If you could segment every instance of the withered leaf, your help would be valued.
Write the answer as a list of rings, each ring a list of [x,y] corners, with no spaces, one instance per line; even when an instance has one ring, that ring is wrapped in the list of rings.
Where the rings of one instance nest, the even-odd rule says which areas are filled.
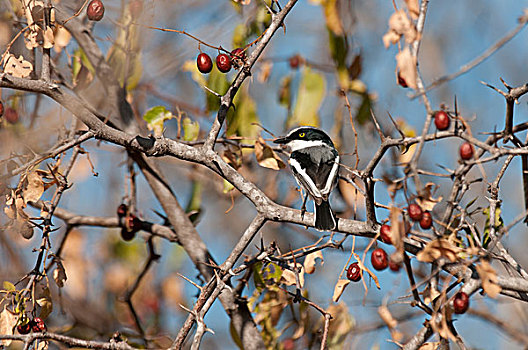
[[[261,83],[266,83],[268,80],[271,73],[273,67],[273,63],[270,61],[266,61],[261,64],[261,65],[259,73],[257,77],[257,80]]]
[[[67,279],[67,275],[66,274],[65,269],[62,263],[59,259],[55,259],[56,268],[53,272],[53,277],[56,283],[59,288],[63,288],[64,284]]]
[[[404,10],[398,10],[392,14],[388,21],[389,27],[387,32],[382,39],[385,46],[387,48],[392,44],[396,44],[403,35],[406,43],[411,43],[418,38],[418,34],[415,27],[413,23],[407,15]]]
[[[415,20],[418,18],[420,10],[419,9],[419,5],[418,0],[405,0],[407,7],[412,18]]]
[[[339,279],[334,288],[332,299],[333,302],[338,302],[345,289],[348,285],[350,282],[350,280],[346,279]]]
[[[13,330],[16,325],[18,320],[17,316],[13,314],[4,307],[3,311],[0,314],[0,334],[5,335],[13,335]],[[9,346],[13,340],[6,340],[0,340],[0,346]]]
[[[37,298],[36,302],[41,308],[39,316],[43,319],[47,318],[47,317],[53,310],[53,305],[51,297],[51,293],[48,287],[44,287],[41,292],[39,296]]]
[[[15,77],[24,78],[29,76],[33,70],[33,65],[29,62],[25,60],[21,54],[18,59],[12,54],[8,54],[5,59],[4,70],[5,73],[13,75]]]
[[[423,210],[432,211],[435,205],[439,203],[443,198],[441,195],[436,198],[433,197],[432,191],[436,186],[434,183],[430,182],[426,184],[424,188],[416,199],[416,201],[420,206]]]
[[[26,202],[37,202],[43,194],[45,188],[44,183],[41,176],[37,172],[33,171],[27,175],[27,183],[26,187],[23,192],[23,197]]]
[[[455,245],[450,241],[444,238],[441,238],[428,242],[426,245],[416,256],[418,260],[424,262],[429,263],[433,262],[442,257],[446,258],[451,262],[456,262],[459,258],[458,254],[463,251],[463,249]]]
[[[416,89],[417,87],[417,83],[416,58],[411,55],[410,49],[407,47],[396,55],[397,67],[397,78],[398,80],[398,74],[401,79],[403,79],[409,88]]]
[[[383,321],[384,321],[389,328],[390,329],[392,329],[396,327],[398,323],[397,321],[392,315],[389,310],[387,306],[383,305],[381,305],[378,309],[378,313]]]
[[[293,263],[290,264],[290,269],[284,269],[282,274],[281,277],[280,282],[287,285],[296,285],[296,276],[295,272],[292,271],[294,267]],[[304,268],[301,263],[297,263],[298,272],[300,287],[303,288],[304,284]]]
[[[274,152],[272,148],[266,144],[264,140],[260,136],[255,144],[255,155],[258,163],[263,167],[269,168],[274,170],[278,170],[283,169],[285,165],[278,155]]]
[[[321,263],[322,266],[324,263],[323,255],[321,250],[314,252],[307,255],[304,261],[304,269],[307,274],[311,274],[315,272],[316,259],[320,259]]]
[[[492,298],[496,298],[500,293],[502,289],[497,283],[497,276],[495,271],[489,262],[485,260],[481,260],[479,264],[475,265],[477,271],[481,279],[482,283],[482,288],[486,294],[487,294]]]

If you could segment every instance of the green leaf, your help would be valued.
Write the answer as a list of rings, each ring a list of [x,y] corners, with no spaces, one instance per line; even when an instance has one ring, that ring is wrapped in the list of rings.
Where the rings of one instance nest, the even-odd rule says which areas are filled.
[[[356,119],[359,123],[360,125],[364,125],[370,121],[371,121],[371,117],[370,112],[372,108],[372,101],[368,93],[364,93],[363,95],[362,93],[362,99],[361,104],[358,109],[356,115]]]
[[[284,106],[288,108],[290,108],[291,104],[291,88],[292,76],[290,75],[286,75],[288,76],[283,77],[280,82],[279,93],[278,100],[279,98],[279,104]]]
[[[193,224],[197,220],[201,212],[202,192],[203,187],[201,182],[194,180],[192,184],[192,193],[186,208],[186,213],[192,213],[189,218]]]
[[[234,187],[231,183],[224,179],[223,182],[223,193],[227,193],[234,189]]]
[[[141,48],[141,34],[143,29],[133,23],[133,19],[127,7],[123,7],[119,23],[116,27],[117,31],[116,38],[108,53],[107,61],[112,68],[117,79],[121,87],[126,85],[127,91],[133,90],[137,85],[142,75]]]
[[[349,71],[346,62],[348,51],[348,44],[347,39],[345,35],[337,35],[328,27],[329,44],[330,52],[333,59],[335,63],[339,82],[342,89],[347,89],[349,84]]]
[[[259,127],[254,124],[259,122],[259,120],[256,109],[256,103],[246,91],[248,90],[244,89],[239,91],[234,101],[235,108],[230,109],[227,115],[227,130],[226,132],[227,136],[231,136],[235,135],[250,139],[245,142],[253,143],[259,132]]]
[[[224,95],[229,87],[229,83],[227,80],[227,75],[220,72],[215,66],[209,74],[206,86],[211,90],[221,95]],[[220,106],[220,99],[216,96],[210,92],[206,92],[206,96],[207,108],[208,111],[217,111]]]
[[[482,244],[483,248],[487,248],[491,240],[490,235],[489,235],[491,227],[490,222],[490,207],[486,207],[488,208],[483,209],[483,213],[486,215],[486,219]],[[495,213],[495,222],[494,220],[495,227],[494,227],[496,232],[501,229],[504,225],[504,223],[500,214],[501,214],[501,210],[500,208],[496,208]]]
[[[143,115],[143,119],[147,122],[148,129],[154,132],[155,136],[160,136],[163,134],[164,122],[166,120],[171,119],[175,116],[163,106],[157,106],[150,109]]]
[[[199,132],[200,127],[198,122],[197,121],[193,122],[190,118],[186,117],[183,119],[184,141],[194,141],[198,138]]]
[[[318,126],[319,124],[318,111],[324,98],[326,91],[326,86],[325,79],[323,75],[313,71],[309,67],[305,67],[302,73],[302,76],[296,98],[296,103],[293,114],[287,121],[287,127],[290,128],[296,125],[307,125]]]
[[[14,284],[8,281],[4,281],[3,284],[3,289],[9,292],[13,292],[16,291],[16,288]]]

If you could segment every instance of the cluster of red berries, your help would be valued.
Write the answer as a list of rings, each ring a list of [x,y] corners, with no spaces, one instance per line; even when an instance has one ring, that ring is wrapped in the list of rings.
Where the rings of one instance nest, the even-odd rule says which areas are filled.
[[[104,6],[101,0],[91,0],[87,8],[87,16],[89,20],[94,21],[99,21],[103,18],[105,10]]]
[[[246,58],[245,51],[241,48],[236,48],[228,54],[220,53],[216,58],[216,65],[219,71],[223,73],[226,73],[230,71],[233,66],[236,69],[240,68],[244,63]],[[212,59],[208,54],[204,53],[200,53],[197,58],[197,66],[199,71],[204,74],[211,72],[213,65]]]
[[[30,320],[24,324],[17,325],[17,329],[18,333],[23,334],[27,334],[31,331],[35,332],[36,333],[44,332],[48,329],[47,328],[44,322],[40,317],[36,317],[36,318]]]
[[[121,236],[123,240],[128,241],[132,240],[135,236],[136,232],[142,229],[142,220],[132,213],[130,213],[128,206],[125,204],[120,204],[117,209],[117,213],[119,221],[121,228]]]
[[[371,252],[371,263],[374,269],[378,271],[385,270],[388,266],[392,271],[396,272],[400,270],[401,265],[397,263],[390,259],[386,251],[382,248],[378,248]],[[352,281],[356,282],[360,281],[362,276],[361,269],[358,262],[353,262],[347,269],[347,278]]]

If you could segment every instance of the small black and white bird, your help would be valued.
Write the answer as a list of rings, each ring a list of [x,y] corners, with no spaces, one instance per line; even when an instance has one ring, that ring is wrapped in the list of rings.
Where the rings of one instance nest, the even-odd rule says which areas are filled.
[[[291,152],[289,162],[296,180],[301,187],[304,188],[314,201],[315,207],[315,228],[321,231],[330,231],[336,229],[337,225],[335,216],[329,204],[329,195],[337,183],[339,164],[339,156],[330,137],[322,130],[312,127],[300,127],[290,131],[287,136],[275,139],[274,143],[282,144],[288,147]],[[306,201],[306,197],[303,204],[303,215]]]

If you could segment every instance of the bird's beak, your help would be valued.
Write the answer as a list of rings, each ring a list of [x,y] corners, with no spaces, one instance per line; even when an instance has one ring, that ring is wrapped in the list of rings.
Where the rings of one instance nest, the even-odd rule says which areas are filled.
[[[286,137],[280,137],[276,139],[272,142],[279,144],[287,144],[290,140]]]

